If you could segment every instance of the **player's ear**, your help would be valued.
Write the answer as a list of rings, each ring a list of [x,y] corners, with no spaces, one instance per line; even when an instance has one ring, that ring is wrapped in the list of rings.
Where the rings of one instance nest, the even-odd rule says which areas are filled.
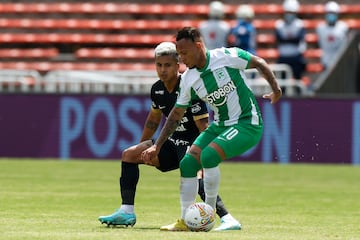
[[[200,41],[196,41],[195,43],[197,48],[200,49],[202,48],[202,42]]]

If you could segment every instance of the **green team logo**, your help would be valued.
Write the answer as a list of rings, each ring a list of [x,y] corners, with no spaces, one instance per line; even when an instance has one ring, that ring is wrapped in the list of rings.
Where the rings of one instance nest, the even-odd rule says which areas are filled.
[[[224,69],[222,68],[218,69],[217,69],[214,71],[217,79],[221,81],[225,80],[226,79],[226,75]]]
[[[224,105],[226,103],[228,94],[235,90],[236,88],[236,87],[232,81],[231,81],[219,88],[215,91],[207,95],[206,98],[209,104],[213,105],[217,107]]]

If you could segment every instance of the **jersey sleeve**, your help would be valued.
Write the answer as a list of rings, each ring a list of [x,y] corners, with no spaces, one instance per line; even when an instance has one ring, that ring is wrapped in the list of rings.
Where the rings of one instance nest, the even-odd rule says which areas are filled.
[[[181,108],[187,108],[192,105],[191,104],[192,99],[191,98],[191,87],[188,81],[191,81],[191,76],[189,76],[189,72],[187,70],[181,77],[179,91],[179,95],[177,98],[177,100],[175,106]]]
[[[250,62],[251,56],[252,55],[248,52],[244,50],[237,47],[234,47],[230,48],[225,48],[225,53],[227,56],[228,60],[228,64],[233,67],[243,70],[245,70],[248,66]]]
[[[157,112],[161,112],[160,107],[159,109],[159,105],[156,100],[155,94],[155,90],[156,88],[154,83],[151,88],[150,94],[151,104],[151,111]]]
[[[206,103],[200,100],[193,100],[192,103],[191,107],[190,107],[193,118],[195,121],[201,119],[209,117],[208,109],[207,108]]]

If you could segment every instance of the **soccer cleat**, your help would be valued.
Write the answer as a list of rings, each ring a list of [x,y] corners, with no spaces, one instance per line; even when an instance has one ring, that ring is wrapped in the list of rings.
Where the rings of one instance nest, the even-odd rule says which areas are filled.
[[[128,226],[134,226],[136,222],[136,215],[133,213],[126,213],[122,210],[118,209],[118,210],[113,213],[113,214],[106,216],[101,216],[98,218],[101,223],[103,224],[107,224],[107,226],[111,226],[122,225],[127,227]]]
[[[165,231],[190,231],[188,227],[186,225],[183,219],[179,219],[174,223],[169,225],[163,226],[160,228],[160,230]]]
[[[219,227],[215,228],[214,231],[218,231],[233,230],[241,230],[241,225],[237,220],[233,219],[221,219],[221,223]]]

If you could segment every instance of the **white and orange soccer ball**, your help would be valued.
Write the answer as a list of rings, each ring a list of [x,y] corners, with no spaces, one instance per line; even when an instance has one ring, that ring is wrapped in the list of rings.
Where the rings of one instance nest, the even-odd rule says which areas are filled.
[[[216,221],[215,216],[215,212],[211,206],[203,202],[196,202],[189,206],[186,211],[184,219],[185,223],[191,231],[204,231],[206,232],[211,230],[214,226]]]

